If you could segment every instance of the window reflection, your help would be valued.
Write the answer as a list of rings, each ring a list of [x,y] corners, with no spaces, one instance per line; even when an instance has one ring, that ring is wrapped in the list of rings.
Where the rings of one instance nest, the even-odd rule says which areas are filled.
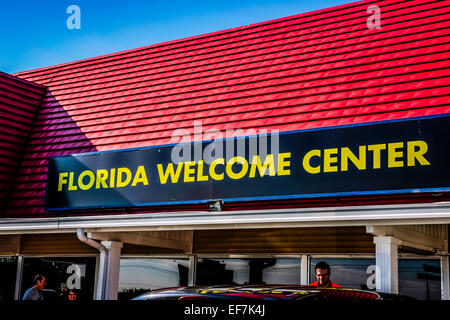
[[[273,284],[300,284],[300,269],[301,259],[276,259],[276,264],[263,270],[263,279],[264,283]]]
[[[440,264],[440,260],[425,259],[423,260],[415,260],[403,259],[399,261],[399,293],[411,296],[418,299],[425,300],[441,300]]]
[[[432,259],[398,259],[398,268],[399,293],[423,300],[441,300],[440,277],[440,260]],[[349,259],[327,258],[313,258],[310,264],[310,282],[316,281],[314,267],[320,261],[325,261],[331,266],[331,281],[335,282],[343,287],[359,289],[375,289],[375,281],[372,266],[376,264],[375,259]]]
[[[34,285],[33,279],[36,274],[41,274],[45,276],[47,284],[43,292],[44,300],[57,302],[69,300],[69,295],[71,292],[76,294],[76,300],[84,301],[93,299],[95,280],[95,272],[96,258],[92,257],[87,258],[79,257],[68,257],[52,258],[24,258],[23,272],[20,298],[22,298],[26,290]]]
[[[283,259],[267,258],[231,259],[209,259],[204,258],[198,259],[197,268],[196,285],[246,284],[300,284],[300,259],[291,259],[287,258]]]
[[[343,287],[365,290],[375,288],[375,281],[374,277],[368,278],[373,274],[369,268],[371,265],[375,265],[375,259],[355,259],[319,258],[312,258],[310,265],[310,282],[313,282],[317,280],[315,276],[315,266],[318,262],[323,261],[327,262],[330,266],[331,272],[330,280]]]
[[[0,260],[0,275],[8,275],[2,278],[0,285],[0,303],[14,300],[15,290],[15,286],[17,267],[17,257],[2,257]]]
[[[187,286],[188,276],[188,259],[159,259],[137,258],[121,258],[120,263],[119,290],[119,300],[128,300],[138,295],[152,290],[169,287],[183,286]]]

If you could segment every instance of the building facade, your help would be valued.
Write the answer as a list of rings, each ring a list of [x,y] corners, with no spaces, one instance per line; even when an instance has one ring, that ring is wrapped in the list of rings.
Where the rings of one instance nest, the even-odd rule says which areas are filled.
[[[445,1],[360,1],[331,8],[88,59],[9,75],[0,73],[0,149],[0,269],[8,276],[0,291],[0,301],[20,299],[35,273],[45,273],[50,288],[63,295],[75,289],[80,299],[126,299],[146,290],[179,285],[235,283],[267,283],[308,284],[314,280],[314,264],[323,259],[332,266],[332,280],[343,286],[407,294],[422,299],[449,299],[448,227],[450,222],[450,184],[448,120],[450,116],[449,91],[449,4]],[[192,150],[191,158],[174,162],[174,149]],[[251,158],[251,143],[254,138],[267,141],[267,151],[259,144]],[[243,141],[244,155],[234,146],[218,150],[229,142]],[[154,176],[144,170],[146,161],[155,166]],[[211,162],[202,157],[212,145]],[[228,158],[226,150],[238,152]],[[176,156],[188,157],[184,150]]]

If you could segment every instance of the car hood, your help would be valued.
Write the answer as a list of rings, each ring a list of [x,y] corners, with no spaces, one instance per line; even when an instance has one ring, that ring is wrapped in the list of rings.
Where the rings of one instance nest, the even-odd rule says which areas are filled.
[[[176,299],[177,300],[200,299],[251,299],[274,300],[301,300],[312,297],[322,297],[328,299],[371,300],[379,300],[384,299],[382,294],[373,291],[369,291],[345,288],[320,288],[308,286],[276,285],[221,285],[219,286],[205,286],[185,287],[167,288],[155,290],[137,297],[133,300],[157,300],[161,299],[168,300]]]

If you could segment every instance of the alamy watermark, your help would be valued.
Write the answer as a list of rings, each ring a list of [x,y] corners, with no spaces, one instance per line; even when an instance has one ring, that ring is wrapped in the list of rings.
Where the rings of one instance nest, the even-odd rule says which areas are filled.
[[[171,136],[171,143],[176,143],[171,152],[171,159],[174,164],[190,162],[194,161],[197,163],[202,161],[210,166],[215,160],[223,158],[224,162],[233,161],[241,163],[248,157],[250,164],[256,161],[270,161],[274,163],[274,167],[275,173],[278,167],[277,165],[279,150],[279,129],[273,129],[269,130],[265,129],[227,129],[224,131],[214,128],[204,131],[202,121],[194,121],[193,132],[186,129],[178,129],[174,130]],[[266,174],[273,174],[273,170],[269,169]],[[193,143],[202,141],[204,143]]]
[[[77,5],[69,5],[66,10],[66,13],[71,15],[67,18],[66,23],[66,25],[69,30],[80,29],[81,29],[81,10],[79,6]]]
[[[375,5],[370,5],[366,10],[369,15],[370,13],[370,15],[367,20],[366,24],[368,29],[381,29],[381,8]]]
[[[367,267],[366,273],[369,274],[369,277],[367,278],[366,285],[369,290],[375,290],[376,288],[376,276],[377,270],[380,268],[375,265],[371,265]]]
[[[80,266],[76,264],[73,264],[67,267],[66,273],[70,275],[69,276],[66,281],[67,288],[70,290],[75,289],[81,289],[81,283],[82,271]]]

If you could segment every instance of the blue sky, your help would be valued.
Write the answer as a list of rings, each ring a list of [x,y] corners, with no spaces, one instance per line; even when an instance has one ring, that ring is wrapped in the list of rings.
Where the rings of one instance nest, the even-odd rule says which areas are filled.
[[[128,0],[124,1],[114,0],[52,0],[19,0],[9,1],[3,0],[0,5],[0,71],[11,73],[73,61],[148,45],[255,23],[352,2],[352,0],[241,0],[178,1]],[[81,8],[81,29],[69,30],[65,24],[70,15],[66,11],[68,6],[74,4]]]

